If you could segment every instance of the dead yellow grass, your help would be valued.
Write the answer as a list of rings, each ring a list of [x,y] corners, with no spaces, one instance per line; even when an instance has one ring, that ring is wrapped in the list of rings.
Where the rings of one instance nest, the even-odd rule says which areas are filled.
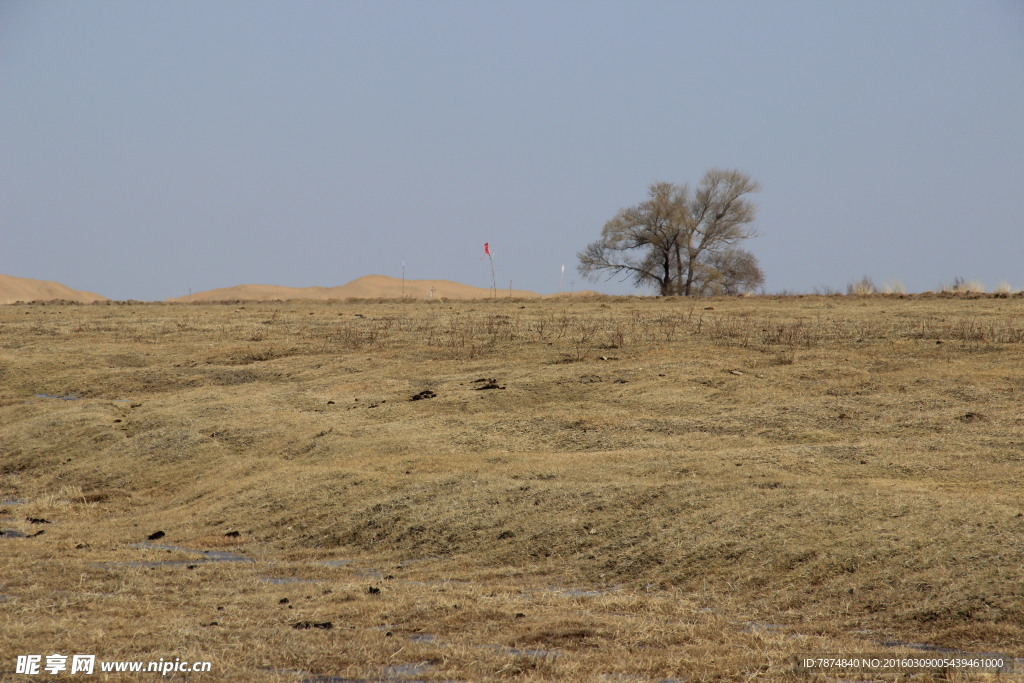
[[[0,678],[19,654],[94,653],[105,659],[212,661],[216,680],[427,679],[434,680],[807,679],[799,658],[823,654],[932,653],[891,643],[926,643],[960,652],[1024,656],[1024,470],[1024,299],[805,297],[700,300],[611,299],[450,302],[308,302],[0,307],[0,578]]]

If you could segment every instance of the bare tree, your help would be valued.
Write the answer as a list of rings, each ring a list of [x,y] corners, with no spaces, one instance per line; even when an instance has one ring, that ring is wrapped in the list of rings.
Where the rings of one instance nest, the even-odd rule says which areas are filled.
[[[605,270],[609,277],[621,274],[632,278],[636,285],[656,285],[662,295],[674,294],[678,270],[674,261],[681,232],[682,217],[681,210],[686,201],[679,188],[669,183],[659,182],[650,186],[647,200],[636,206],[623,209],[604,226],[601,239],[590,244],[578,256],[580,260],[579,270],[584,276],[592,277]]]
[[[593,279],[604,273],[609,277],[621,274],[632,278],[637,285],[656,285],[661,295],[691,295],[699,292],[701,272],[708,268],[708,257],[717,252],[728,250],[740,241],[756,235],[749,227],[755,216],[755,205],[746,197],[760,188],[747,174],[737,170],[710,169],[705,174],[696,190],[664,182],[655,183],[650,187],[647,200],[636,206],[623,209],[604,226],[601,238],[579,252],[579,272]]]
[[[764,284],[764,275],[755,256],[746,250],[734,248],[712,252],[701,266],[700,275],[698,279],[700,295],[738,295],[755,291]]]

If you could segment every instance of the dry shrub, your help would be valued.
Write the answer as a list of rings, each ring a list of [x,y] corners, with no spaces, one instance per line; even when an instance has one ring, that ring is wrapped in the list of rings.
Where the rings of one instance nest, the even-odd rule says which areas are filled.
[[[874,294],[877,292],[877,288],[869,276],[865,275],[858,281],[847,285],[846,294],[854,296],[866,296]]]

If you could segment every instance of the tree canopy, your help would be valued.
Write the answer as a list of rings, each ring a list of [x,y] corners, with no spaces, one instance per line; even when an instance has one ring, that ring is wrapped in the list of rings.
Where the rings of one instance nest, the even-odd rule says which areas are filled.
[[[647,201],[621,210],[603,228],[601,238],[579,252],[579,272],[592,279],[622,275],[633,280],[639,286],[655,285],[661,295],[736,294],[757,289],[763,282],[763,275],[753,254],[738,248],[737,243],[757,235],[750,226],[755,217],[756,207],[748,196],[761,188],[748,174],[735,170],[709,169],[696,188],[659,181],[650,186]]]

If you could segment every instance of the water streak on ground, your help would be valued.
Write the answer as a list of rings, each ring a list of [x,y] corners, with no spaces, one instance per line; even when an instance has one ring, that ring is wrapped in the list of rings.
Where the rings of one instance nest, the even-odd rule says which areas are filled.
[[[176,551],[202,555],[204,559],[199,561],[220,562],[256,562],[252,559],[239,554],[225,551],[203,550],[194,549],[173,545],[140,542],[131,544],[127,547],[143,549],[152,549]]]

